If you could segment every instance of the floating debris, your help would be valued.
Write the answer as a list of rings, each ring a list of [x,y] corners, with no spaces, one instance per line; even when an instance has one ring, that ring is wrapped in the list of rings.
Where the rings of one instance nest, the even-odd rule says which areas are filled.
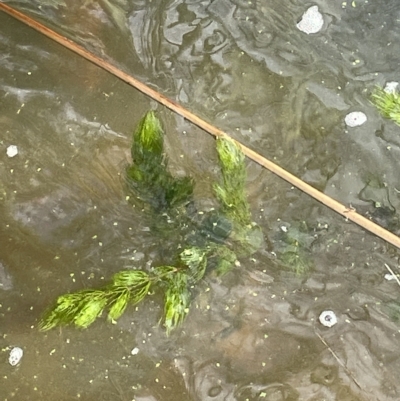
[[[396,276],[392,274],[388,273],[384,275],[384,278],[388,281],[396,280]]]
[[[11,366],[15,366],[19,363],[22,358],[23,354],[23,350],[22,349],[18,347],[14,347],[11,351],[9,357],[9,363]]]
[[[10,159],[11,158],[17,155],[18,153],[18,149],[16,145],[10,145],[7,149],[7,155]]]
[[[323,16],[318,10],[318,6],[313,6],[309,8],[304,13],[300,22],[296,25],[299,30],[307,34],[318,33],[321,29],[324,23]]]
[[[139,352],[139,348],[137,347],[133,348],[131,351],[131,355],[137,355]]]
[[[334,326],[337,322],[337,318],[334,312],[329,310],[322,312],[319,317],[319,320],[322,325],[326,327],[330,327]]]
[[[351,127],[355,127],[363,125],[367,120],[367,116],[362,112],[352,112],[348,114],[347,114],[345,118],[345,122],[347,126]]]

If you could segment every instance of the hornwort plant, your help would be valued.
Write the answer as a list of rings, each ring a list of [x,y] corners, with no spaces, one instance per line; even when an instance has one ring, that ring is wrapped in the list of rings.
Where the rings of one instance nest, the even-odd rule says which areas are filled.
[[[165,216],[175,224],[154,224],[158,231],[162,230],[164,234],[173,236],[177,228],[190,226],[192,228],[183,230],[183,245],[177,253],[174,263],[168,263],[148,270],[138,269],[123,270],[115,274],[108,285],[97,289],[87,289],[59,296],[55,303],[43,316],[39,324],[40,330],[48,330],[61,325],[71,324],[85,329],[107,310],[108,321],[116,321],[125,311],[128,306],[137,304],[146,298],[150,291],[157,290],[164,292],[164,314],[163,319],[167,334],[179,326],[188,314],[190,306],[192,289],[204,276],[206,272],[212,269],[218,274],[225,274],[234,267],[237,258],[252,255],[263,243],[263,235],[260,227],[253,222],[249,206],[245,194],[245,182],[246,178],[245,157],[238,145],[230,138],[220,138],[216,140],[216,147],[219,158],[221,179],[213,188],[220,207],[205,214],[201,220],[194,218],[192,208],[187,206],[193,202],[194,181],[191,177],[176,178],[168,171],[168,159],[164,152],[164,136],[161,124],[154,112],[150,111],[143,117],[134,133],[131,150],[132,164],[126,168],[127,191],[135,200],[139,200],[155,219],[159,221],[159,216]]]

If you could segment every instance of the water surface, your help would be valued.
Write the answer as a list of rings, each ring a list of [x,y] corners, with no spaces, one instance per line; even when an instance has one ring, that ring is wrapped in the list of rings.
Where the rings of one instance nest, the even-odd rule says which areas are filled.
[[[145,111],[155,107],[167,130],[166,147],[174,174],[191,174],[197,182],[195,196],[198,208],[213,206],[211,184],[218,174],[213,139],[121,82],[7,16],[0,13],[1,138],[0,143],[1,194],[0,305],[2,362],[0,366],[3,399],[60,400],[254,400],[398,400],[400,392],[398,381],[399,364],[398,285],[384,279],[386,263],[397,271],[398,251],[358,228],[248,161],[248,194],[255,221],[262,227],[266,238],[264,246],[224,278],[207,277],[194,293],[193,307],[185,324],[168,338],[159,323],[163,303],[157,293],[136,310],[131,310],[114,326],[101,319],[85,332],[66,327],[41,334],[36,325],[43,310],[61,293],[101,285],[115,272],[123,268],[147,268],[161,261],[166,244],[152,234],[147,218],[127,201],[122,172],[129,161],[130,134]],[[104,1],[79,3],[64,1],[9,2],[126,70],[327,193],[397,231],[398,183],[398,128],[379,117],[367,98],[374,85],[395,79],[399,53],[393,50],[400,31],[396,23],[399,13],[395,2],[350,4],[317,2],[326,22],[321,33],[307,36],[297,30],[296,24],[307,7],[301,2],[183,1]],[[289,230],[301,240],[313,271],[297,277],[278,257],[286,245],[283,233]],[[369,119],[363,127],[346,129],[343,117],[352,110],[364,111]],[[319,313],[328,308],[337,314],[338,324],[328,330],[318,322]],[[12,368],[7,362],[9,347],[20,346],[25,353],[20,365]],[[19,155],[9,159],[5,153],[8,145],[18,145]],[[130,353],[137,346],[139,354]]]

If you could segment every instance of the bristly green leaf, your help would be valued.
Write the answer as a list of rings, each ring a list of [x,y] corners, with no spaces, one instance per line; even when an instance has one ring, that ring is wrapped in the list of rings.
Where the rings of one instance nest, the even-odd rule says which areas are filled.
[[[220,161],[222,177],[222,184],[214,186],[215,193],[221,203],[223,213],[235,223],[241,226],[245,226],[251,224],[251,215],[245,193],[245,184],[246,176],[245,157],[238,145],[232,140],[228,138],[219,138],[217,141],[217,149]]]
[[[196,247],[192,247],[186,249],[180,253],[180,259],[184,265],[188,266],[190,273],[190,278],[196,282],[200,280],[204,275],[206,269],[207,263],[206,250]]]
[[[131,293],[130,298],[130,302],[134,305],[135,305],[142,301],[149,292],[152,282],[150,281],[140,286],[142,287],[131,288],[130,291]]]
[[[131,297],[131,293],[128,288],[124,287],[119,288],[121,289],[117,292],[117,297],[113,300],[110,303],[111,306],[108,313],[108,320],[110,321],[114,321],[121,317],[129,303]]]
[[[42,318],[39,324],[39,329],[42,331],[46,331],[60,325],[64,325],[69,324],[73,322],[76,315],[79,310],[79,306],[82,298],[82,293],[76,293],[74,294],[66,294],[59,297],[58,298],[55,306],[47,311]]]
[[[190,293],[188,289],[188,277],[186,273],[176,272],[168,282],[168,287],[165,294],[165,300],[164,313],[165,319],[164,324],[166,328],[167,335],[182,323],[186,316],[189,310],[190,300]]]
[[[141,120],[133,136],[133,142],[131,150],[132,159],[137,166],[146,165],[149,157],[154,162],[158,161],[161,165],[163,161],[163,136],[164,134],[161,125],[161,123],[153,111],[148,111]]]
[[[129,287],[133,287],[142,286],[150,281],[149,275],[145,271],[139,270],[124,270],[126,271],[121,271],[113,275],[113,285],[116,286]]]
[[[372,103],[375,105],[383,117],[390,119],[400,126],[400,94],[397,92],[393,92],[385,91],[382,87],[377,86],[373,92],[371,96]]]
[[[80,310],[74,318],[74,324],[78,327],[82,328],[86,328],[90,325],[100,316],[107,304],[107,299],[106,294],[102,291],[93,291],[91,292],[87,292],[85,297],[81,300],[80,305]]]

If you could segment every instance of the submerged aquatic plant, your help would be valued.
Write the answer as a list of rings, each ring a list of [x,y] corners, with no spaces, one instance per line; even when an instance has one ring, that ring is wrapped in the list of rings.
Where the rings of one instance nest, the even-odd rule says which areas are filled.
[[[133,164],[128,167],[126,172],[128,185],[133,194],[144,202],[149,204],[157,212],[161,212],[172,207],[176,207],[183,203],[188,202],[193,192],[193,180],[189,177],[177,178],[172,176],[167,169],[168,165],[168,160],[163,149],[163,131],[160,122],[153,111],[149,111],[142,119],[133,136],[133,143],[131,149]]]
[[[60,325],[71,324],[85,329],[107,310],[109,321],[115,321],[122,315],[128,306],[140,303],[154,287],[164,292],[164,324],[168,334],[182,323],[189,311],[191,299],[191,290],[197,282],[203,278],[211,263],[218,274],[223,274],[231,270],[239,256],[248,256],[257,250],[262,243],[263,237],[261,230],[252,220],[249,206],[245,194],[245,182],[246,178],[245,157],[238,145],[233,140],[222,138],[217,140],[217,149],[221,167],[222,181],[214,186],[215,193],[220,205],[220,209],[206,214],[203,220],[199,222],[190,217],[190,208],[181,207],[191,203],[193,190],[193,181],[190,177],[176,178],[168,170],[168,161],[163,149],[163,131],[160,122],[154,112],[150,111],[144,116],[134,134],[131,151],[133,163],[126,170],[127,186],[131,195],[149,205],[155,219],[159,219],[160,213],[167,213],[183,223],[179,226],[170,224],[162,227],[173,237],[174,230],[192,222],[193,229],[183,238],[185,242],[173,265],[162,265],[148,271],[140,270],[122,270],[114,275],[110,284],[99,289],[84,290],[60,296],[54,305],[43,316],[40,323],[40,330],[48,330]],[[172,214],[178,207],[180,212]]]
[[[226,217],[238,225],[245,226],[249,225],[252,221],[249,206],[247,202],[244,189],[244,185],[246,177],[245,156],[238,146],[232,139],[220,138],[217,141],[217,150],[221,166],[222,182],[213,186],[217,197],[221,204],[221,210]]]
[[[374,90],[371,96],[371,102],[375,105],[382,116],[389,119],[393,121],[398,125],[400,125],[400,95],[397,91],[393,90],[385,90],[384,88],[377,86]]]
[[[304,221],[299,224],[291,227],[283,226],[281,228],[280,238],[281,240],[277,250],[280,260],[284,263],[285,267],[300,276],[307,274],[312,270],[313,266],[310,256],[309,250],[315,238],[311,235],[306,223]]]

